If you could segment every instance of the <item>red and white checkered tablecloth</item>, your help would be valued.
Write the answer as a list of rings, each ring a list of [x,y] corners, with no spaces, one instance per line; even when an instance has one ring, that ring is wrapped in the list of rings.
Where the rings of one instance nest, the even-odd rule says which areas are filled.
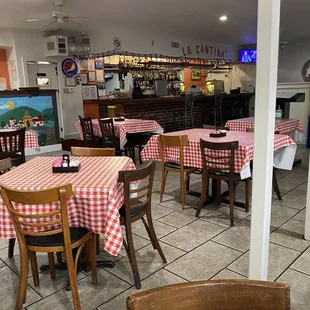
[[[235,154],[235,173],[240,173],[243,167],[247,166],[253,158],[254,140],[254,133],[231,131],[227,132],[226,137],[218,138],[210,138],[209,133],[210,135],[211,130],[205,129],[192,129],[169,133],[166,135],[188,135],[189,142],[189,146],[184,147],[184,165],[197,168],[202,168],[202,161],[200,147],[200,139],[212,142],[224,142],[239,141],[239,147]],[[156,160],[160,160],[160,153],[158,140],[158,136],[153,136],[149,141],[141,153],[142,160],[146,160],[151,159]],[[274,150],[291,145],[295,145],[295,143],[288,135],[275,135],[274,146]],[[165,147],[165,161],[179,163],[179,150],[175,147]],[[216,156],[225,156],[224,152],[228,151],[214,151],[214,153],[209,155]]]
[[[123,187],[121,183],[118,183],[118,171],[135,169],[135,165],[131,159],[127,157],[80,157],[76,158],[81,164],[81,170],[77,173],[68,173],[56,174],[52,173],[52,164],[56,157],[37,157],[0,176],[0,183],[9,187],[20,190],[41,190],[65,184],[72,183],[74,194],[67,202],[71,227],[85,227],[95,232],[104,234],[104,249],[111,254],[116,256],[120,251],[122,244],[122,236],[118,210],[119,210],[123,203]],[[9,215],[1,198],[0,201],[0,237],[6,239],[15,237],[15,230]],[[50,212],[57,207],[57,204],[48,204],[46,205],[30,205],[18,206],[23,212],[30,213],[43,213]]]
[[[39,150],[40,148],[39,144],[38,143],[38,138],[36,132],[32,131],[33,130],[29,130],[25,132],[25,149],[35,149]],[[0,131],[11,131],[15,129],[6,130],[8,129],[1,129]]]
[[[275,130],[280,132],[280,134],[287,135],[296,130],[300,132],[304,132],[304,131],[301,124],[299,120],[295,119],[281,119],[283,120],[275,121]],[[230,128],[231,131],[246,131],[247,128],[252,129],[254,129],[254,117],[247,117],[249,118],[244,118],[233,120],[228,120],[225,126]]]
[[[131,119],[125,119],[125,121],[114,122],[115,135],[120,138],[120,144],[122,148],[127,142],[126,137],[126,133],[152,132],[159,133],[163,133],[163,128],[154,120]],[[93,126],[94,135],[101,137],[102,135],[99,123],[97,119],[92,120]],[[79,132],[81,139],[83,139],[83,135],[81,125],[80,127],[80,122],[76,122],[76,126]]]

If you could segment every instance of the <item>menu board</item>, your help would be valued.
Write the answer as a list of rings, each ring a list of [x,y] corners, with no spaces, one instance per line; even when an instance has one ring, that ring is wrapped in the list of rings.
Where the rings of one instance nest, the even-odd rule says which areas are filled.
[[[98,99],[98,96],[97,85],[83,85],[82,88],[82,92],[83,100],[91,100]]]

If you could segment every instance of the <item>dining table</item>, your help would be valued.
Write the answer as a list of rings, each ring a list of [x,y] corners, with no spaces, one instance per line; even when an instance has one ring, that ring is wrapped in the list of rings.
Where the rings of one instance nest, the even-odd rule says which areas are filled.
[[[37,132],[36,132],[32,130],[26,130],[25,135],[25,146],[24,144],[25,149],[34,149],[39,151],[40,149],[40,147],[38,143],[38,137]],[[9,132],[17,129],[12,128],[14,129],[0,129],[0,132]]]
[[[70,227],[84,227],[91,230],[97,234],[104,234],[102,239],[104,250],[114,256],[117,256],[122,246],[122,235],[119,216],[119,210],[124,202],[123,191],[123,185],[118,182],[118,172],[121,170],[131,170],[135,169],[135,165],[131,159],[127,157],[74,157],[70,159],[80,161],[81,167],[77,173],[52,173],[52,166],[57,157],[36,157],[0,176],[0,184],[18,190],[42,190],[70,183],[72,184],[74,195],[68,199],[67,203]],[[14,227],[10,216],[1,198],[0,199],[0,238],[9,239],[16,237]],[[38,205],[23,205],[16,204],[16,208],[28,214],[44,213],[51,212],[59,207],[58,203]]]
[[[225,137],[215,138],[210,137],[211,129],[194,128],[192,129],[167,133],[167,135],[177,136],[180,135],[188,135],[189,145],[184,147],[184,165],[200,169],[203,167],[200,146],[200,139],[201,139],[211,142],[228,142],[237,141],[239,142],[239,146],[235,153],[235,163],[234,172],[240,174],[241,180],[251,176],[250,162],[253,160],[254,142],[254,132],[236,131],[227,131]],[[274,167],[291,171],[293,164],[297,147],[296,143],[287,135],[276,134],[274,137]],[[141,159],[146,160],[151,159],[161,161],[158,137],[157,135],[151,138],[141,153]],[[165,151],[165,161],[170,162],[179,163],[179,149],[175,147],[168,147]],[[222,156],[224,155],[221,150],[214,150],[212,156]]]
[[[275,131],[278,131],[280,134],[285,135],[289,135],[295,142],[299,142],[303,140],[304,135],[304,131],[300,121],[296,119],[282,119],[280,120],[276,120],[275,123]],[[228,120],[225,125],[225,127],[227,127],[232,131],[245,131],[248,129],[254,129],[254,125],[255,119],[254,117],[246,117],[248,118],[243,118],[231,120]]]
[[[126,119],[120,120],[113,119],[114,126],[115,136],[120,138],[120,147],[123,148],[127,142],[127,134],[140,133],[150,133],[159,134],[164,132],[163,128],[154,120],[132,119],[124,118]],[[93,119],[92,122],[94,135],[102,138],[102,133],[100,127],[98,119]],[[83,134],[80,122],[77,122],[76,125],[81,138],[83,141]]]

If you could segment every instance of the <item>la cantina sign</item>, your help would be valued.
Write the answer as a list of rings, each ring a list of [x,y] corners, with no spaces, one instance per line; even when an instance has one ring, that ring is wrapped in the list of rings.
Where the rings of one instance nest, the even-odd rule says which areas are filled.
[[[193,53],[197,55],[198,56],[208,56],[216,58],[225,58],[226,54],[227,54],[227,50],[218,48],[219,47],[207,45],[204,45],[200,44],[202,45],[197,45],[194,47],[188,46],[186,47],[182,46],[182,50],[183,56],[189,56],[187,57],[193,56]]]

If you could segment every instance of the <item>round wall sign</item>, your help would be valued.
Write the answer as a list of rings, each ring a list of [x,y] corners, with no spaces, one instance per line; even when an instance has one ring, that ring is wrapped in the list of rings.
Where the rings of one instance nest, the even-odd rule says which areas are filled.
[[[65,76],[66,75],[68,77],[74,77],[78,72],[78,68],[77,64],[73,59],[68,58],[64,60],[63,59],[62,66],[62,70]]]

